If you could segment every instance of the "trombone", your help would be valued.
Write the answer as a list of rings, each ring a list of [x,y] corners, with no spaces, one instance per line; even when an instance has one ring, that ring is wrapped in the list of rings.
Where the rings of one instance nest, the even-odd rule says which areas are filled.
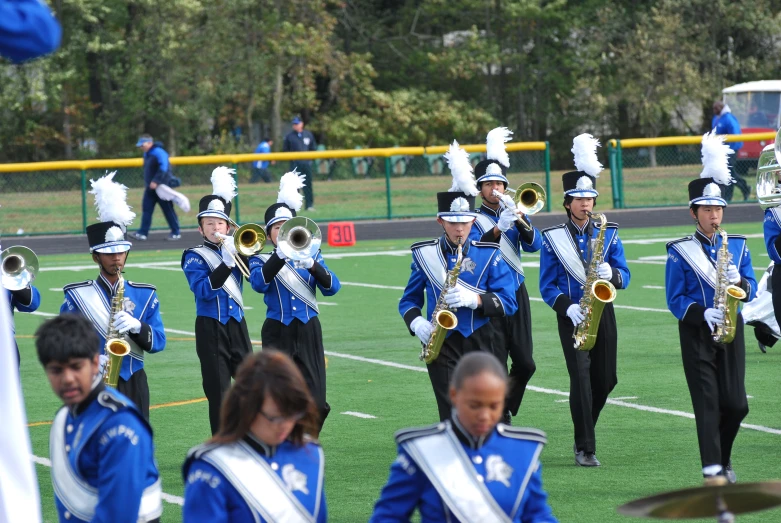
[[[235,222],[231,220],[229,223],[236,229],[232,235],[226,235],[216,232],[214,234],[220,244],[224,245],[224,239],[228,238],[232,236],[236,250],[240,254],[246,257],[257,254],[263,250],[266,239],[266,234],[263,228],[259,225],[254,223],[250,223],[240,226]],[[235,262],[241,273],[248,279],[250,278],[250,272],[248,267],[238,256],[231,255]]]
[[[0,252],[0,279],[4,288],[10,291],[14,291],[24,289],[35,279],[39,269],[39,262],[37,257],[31,249],[23,246],[12,246]]]
[[[546,194],[544,189],[541,185],[534,182],[528,182],[521,185],[516,189],[506,188],[504,194],[494,190],[494,196],[499,198],[503,208],[510,207],[504,199],[505,197],[511,198],[515,206],[516,220],[525,230],[531,231],[532,227],[530,223],[523,219],[522,214],[531,215],[538,213],[545,206],[546,198]]]

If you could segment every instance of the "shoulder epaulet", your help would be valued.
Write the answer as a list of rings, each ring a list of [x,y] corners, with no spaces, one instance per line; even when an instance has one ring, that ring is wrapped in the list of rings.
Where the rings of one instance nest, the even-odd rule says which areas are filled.
[[[155,286],[151,284],[143,283],[138,282],[126,281],[126,284],[136,288],[145,288],[150,289],[156,291],[156,286]]]
[[[446,430],[447,425],[443,422],[439,422],[428,426],[403,429],[398,431],[393,435],[398,445],[405,441],[416,438],[440,433]]]
[[[201,244],[185,249],[184,248],[183,254],[185,254],[188,252],[194,251],[196,249],[203,247],[203,244]]]
[[[607,228],[619,228],[619,225],[615,222],[607,222],[606,225]]]
[[[545,233],[549,231],[561,228],[563,228],[567,225],[562,223],[562,224],[557,225],[546,228],[541,230],[540,232],[544,234]]]
[[[97,400],[101,405],[110,409],[115,412],[117,412],[123,408],[132,406],[121,398],[113,395],[107,391],[103,391],[98,395]]]
[[[434,245],[438,243],[438,239],[431,239],[433,240],[429,240],[417,242],[411,245],[410,248],[412,250],[423,247],[424,246],[430,245]]]
[[[204,443],[191,448],[188,452],[186,458],[187,460],[194,459],[200,459],[203,455],[216,448],[221,445],[216,443]]]
[[[728,238],[731,239],[741,239],[745,241],[747,239],[745,235],[735,234],[728,234]]]
[[[472,246],[482,247],[486,247],[494,249],[499,249],[500,247],[499,243],[489,242],[483,242],[474,240],[471,242]]]
[[[691,239],[691,236],[687,236],[682,238],[671,241],[666,244],[667,250],[675,244]]]
[[[73,283],[66,285],[63,287],[63,291],[67,291],[75,288],[87,286],[91,285],[93,282],[93,280],[87,280],[85,281]]]
[[[537,429],[524,427],[515,427],[501,423],[497,425],[497,429],[500,434],[506,437],[514,439],[534,441],[539,442],[543,444],[547,444],[547,438],[545,432]]]

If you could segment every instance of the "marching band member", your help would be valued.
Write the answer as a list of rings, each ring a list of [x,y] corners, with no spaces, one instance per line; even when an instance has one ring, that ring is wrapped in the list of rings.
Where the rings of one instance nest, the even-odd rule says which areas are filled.
[[[772,289],[781,289],[781,269],[777,269],[781,264],[781,210],[778,206],[766,208],[764,215],[764,238],[768,254],[774,265],[773,270],[768,279],[768,287]],[[777,339],[772,333],[772,329],[765,326],[764,328],[755,329],[755,333],[758,340],[759,346],[762,352],[766,352],[766,347],[775,345]],[[781,292],[771,292],[773,310],[777,325],[781,326]]]
[[[91,322],[79,315],[62,314],[43,323],[36,332],[37,354],[52,388],[64,405],[57,413],[51,428],[50,453],[55,502],[60,522],[125,523],[158,522],[162,512],[161,483],[153,452],[152,430],[130,398],[103,384],[100,373],[100,340]]]
[[[743,319],[738,312],[734,342],[718,343],[712,338],[714,326],[724,321],[724,312],[714,307],[714,298],[720,279],[716,264],[723,242],[715,227],[721,225],[727,203],[718,184],[726,185],[732,182],[728,165],[728,156],[732,151],[723,141],[723,137],[706,132],[702,142],[703,170],[699,178],[689,183],[690,213],[697,226],[694,234],[667,244],[666,289],[668,308],[678,320],[683,366],[691,397],[695,416],[703,475],[707,477],[724,475],[732,484],[737,480],[731,465],[731,451],[741,423],[749,411],[745,388],[745,352]],[[753,299],[757,286],[745,237],[729,234],[727,247],[731,258],[725,275],[729,284],[738,286],[746,292],[746,301]]]
[[[87,227],[86,232],[93,260],[101,271],[96,279],[67,285],[63,288],[65,296],[60,312],[82,314],[91,321],[100,339],[100,348],[104,348],[109,328],[113,299],[119,289],[119,275],[124,269],[132,244],[125,240],[125,232],[135,216],[126,202],[126,187],[113,181],[114,172],[91,183],[100,222]],[[122,361],[117,390],[132,400],[138,408],[145,420],[149,419],[150,398],[147,377],[144,368],[145,353],[157,353],[165,348],[166,340],[156,289],[153,285],[124,280],[124,296],[121,311],[115,315],[112,326],[130,344],[131,352]]]
[[[183,467],[185,488],[183,514],[184,523],[224,523],[264,522],[271,523],[324,522],[328,519],[324,489],[324,458],[322,449],[316,441],[318,423],[316,407],[301,373],[287,356],[279,351],[265,349],[246,358],[237,371],[235,382],[226,395],[219,431],[209,442],[190,450]]]
[[[445,232],[440,238],[412,244],[411,275],[399,304],[399,311],[412,335],[416,335],[425,346],[435,329],[430,321],[449,272],[456,266],[458,246],[462,244],[462,261],[457,285],[448,290],[444,298],[447,307],[455,312],[458,322],[455,328],[447,332],[439,357],[428,364],[428,372],[436,398],[440,420],[446,420],[451,415],[448,388],[453,371],[459,359],[466,353],[479,350],[490,351],[501,341],[501,336],[489,320],[493,317],[501,317],[514,314],[517,308],[515,298],[513,278],[497,244],[468,240],[475,219],[474,206],[475,196],[478,192],[467,153],[454,141],[445,157],[453,176],[453,185],[449,191],[437,193],[438,209],[437,220]],[[427,315],[423,316],[424,298],[427,305]]]
[[[540,232],[535,228],[528,230],[517,221],[516,206],[511,197],[502,197],[509,183],[506,174],[509,164],[509,157],[503,144],[511,139],[512,132],[502,126],[489,132],[487,138],[487,158],[476,165],[477,186],[482,200],[481,208],[476,209],[477,217],[470,238],[488,242],[495,242],[499,244],[502,256],[511,269],[518,308],[515,314],[502,318],[495,318],[496,327],[503,335],[506,354],[497,356],[504,362],[509,354],[511,362],[507,403],[503,421],[509,424],[510,415],[516,416],[522,401],[526,386],[536,370],[533,355],[532,324],[529,298],[525,283],[525,278],[521,262],[521,252],[538,252],[542,244]],[[526,222],[530,224],[529,216],[523,215]]]
[[[543,299],[557,314],[558,330],[570,380],[569,404],[574,428],[576,465],[590,467],[601,466],[596,457],[595,425],[610,393],[617,383],[616,367],[617,351],[617,327],[612,303],[607,303],[602,311],[595,346],[589,351],[574,349],[573,330],[584,320],[586,312],[581,309],[580,302],[587,277],[586,269],[594,255],[592,245],[600,230],[589,217],[597,202],[596,180],[602,167],[597,158],[598,141],[588,134],[582,134],[575,138],[573,144],[576,171],[563,174],[564,206],[570,221],[543,231],[543,245],[540,262],[540,291]],[[616,224],[607,222],[604,240],[603,261],[598,268],[598,278],[610,281],[616,289],[624,289],[629,285],[630,275]]]
[[[15,310],[20,312],[29,313],[35,312],[39,308],[41,300],[41,296],[39,291],[32,283],[28,283],[23,289],[11,290],[5,289],[10,307],[12,318]],[[20,364],[20,354],[18,346],[15,341],[17,359],[17,363]],[[11,335],[15,335],[15,328]]]
[[[389,479],[376,503],[370,523],[408,522],[417,507],[422,523],[447,521],[474,522],[480,521],[540,523],[556,523],[542,485],[542,474],[539,456],[546,442],[545,434],[535,429],[510,427],[499,422],[503,412],[507,383],[505,364],[496,359],[492,354],[476,352],[465,355],[456,366],[449,391],[453,407],[450,419],[428,427],[398,431],[395,436],[399,454],[391,467]]]
[[[253,351],[245,319],[242,294],[243,277],[236,263],[238,255],[232,237],[228,235],[230,228],[231,201],[236,195],[236,186],[233,177],[235,170],[218,166],[212,173],[211,180],[213,187],[213,193],[205,196],[199,201],[198,228],[203,237],[203,244],[184,250],[181,265],[195,299],[196,307],[195,334],[197,354],[200,360],[203,389],[209,404],[209,417],[212,434],[216,433],[219,427],[221,402],[239,365],[246,356]],[[227,236],[223,240],[216,233]]]
[[[324,349],[316,295],[318,288],[323,296],[333,296],[340,290],[341,284],[335,274],[328,269],[317,247],[310,258],[295,263],[288,259],[278,246],[278,237],[281,226],[295,216],[302,205],[303,199],[298,190],[304,185],[305,176],[294,171],[285,174],[281,179],[277,202],[269,207],[265,213],[266,232],[269,240],[276,248],[271,254],[261,254],[250,257],[251,286],[257,292],[264,294],[264,301],[267,307],[266,319],[261,330],[262,346],[283,351],[294,361],[301,371],[318,408],[321,428],[330,411],[330,407],[326,400],[326,378]]]

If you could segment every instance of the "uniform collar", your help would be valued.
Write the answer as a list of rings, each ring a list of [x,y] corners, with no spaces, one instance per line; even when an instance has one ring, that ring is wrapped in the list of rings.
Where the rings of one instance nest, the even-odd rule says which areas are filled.
[[[84,401],[74,406],[70,407],[70,413],[73,417],[77,417],[83,413],[91,404],[104,389],[105,391],[105,386],[102,380],[98,381]]]
[[[709,246],[716,246],[718,240],[719,235],[714,232],[711,238],[701,232],[698,227],[695,231],[694,238],[702,244]]]
[[[206,239],[204,239],[204,243],[203,241],[204,246],[216,251],[219,251],[221,247],[220,245],[216,243]]]
[[[486,214],[497,217],[501,214],[501,206],[499,207],[495,210],[489,207],[483,203],[480,208],[480,213],[485,214]]]
[[[587,220],[583,226],[578,226],[571,218],[568,223],[568,224],[578,235],[582,235],[586,234],[590,230],[591,220]]]
[[[460,441],[464,444],[475,450],[480,449],[490,437],[493,431],[486,436],[476,438],[469,433],[463,426],[459,420],[456,412],[454,408],[451,415],[451,425],[455,434]]]
[[[457,245],[453,244],[447,237],[444,233],[440,238],[440,247],[444,255],[451,255],[455,256],[457,253]],[[467,239],[463,245],[462,250],[463,256],[466,256],[469,249],[470,241]]]
[[[116,293],[119,282],[119,280],[112,285],[105,277],[101,272],[97,280],[98,285],[105,291],[106,291],[108,295],[112,296]]]
[[[244,437],[244,441],[250,445],[255,451],[264,456],[269,458],[273,458],[276,453],[278,447],[268,445],[256,438],[253,434],[249,433]]]

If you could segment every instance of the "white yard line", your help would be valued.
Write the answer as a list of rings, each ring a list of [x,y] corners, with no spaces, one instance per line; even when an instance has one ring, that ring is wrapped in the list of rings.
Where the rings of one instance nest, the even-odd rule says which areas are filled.
[[[664,286],[652,285],[644,285],[643,288],[647,289],[664,290],[665,288]]]
[[[359,412],[349,411],[345,411],[340,414],[352,416],[364,419],[375,419],[378,417],[368,414]]]

